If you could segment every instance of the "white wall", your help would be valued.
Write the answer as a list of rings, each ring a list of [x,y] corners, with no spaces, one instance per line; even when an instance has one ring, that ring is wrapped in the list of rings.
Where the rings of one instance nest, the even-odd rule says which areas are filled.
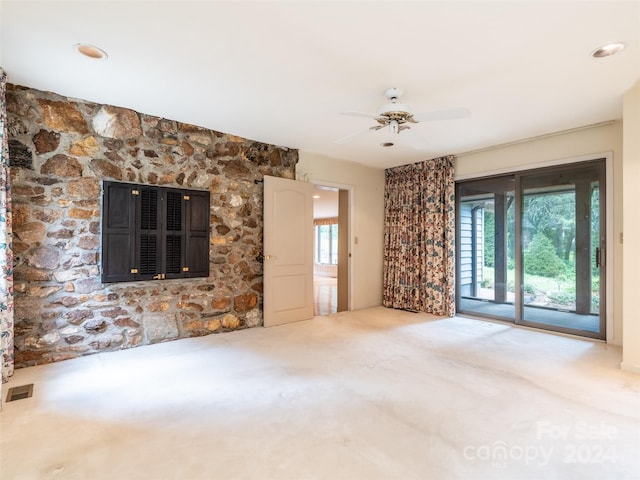
[[[356,310],[381,305],[382,301],[384,220],[384,185],[385,179],[384,170],[364,166],[350,162],[335,159],[316,154],[300,151],[296,170],[298,179],[308,181],[315,184],[321,184],[345,188],[350,187],[351,195],[351,233],[350,237],[351,267],[350,273],[351,297],[350,309]]]
[[[609,195],[613,202],[612,217],[609,223],[612,227],[612,242],[607,246],[613,258],[612,276],[608,277],[610,297],[607,309],[610,313],[607,326],[607,341],[616,344],[622,344],[623,317],[622,304],[622,245],[620,241],[620,235],[622,231],[622,206],[623,202],[622,161],[623,148],[622,141],[622,122],[616,122],[561,134],[552,135],[529,141],[495,148],[475,153],[457,155],[455,166],[457,178],[472,178],[511,171],[527,167],[573,159],[599,158],[604,154],[612,154],[613,177],[607,184],[613,188]],[[640,178],[640,159],[637,158],[638,174],[630,178]],[[637,236],[636,245],[640,244],[640,222]],[[640,281],[636,280],[636,284],[640,286]],[[640,255],[637,263],[640,266]],[[634,191],[638,191],[637,184]],[[640,268],[635,271],[640,272]]]
[[[625,228],[623,249],[624,253],[624,266],[622,290],[623,304],[622,311],[624,332],[622,369],[640,373],[640,309],[637,299],[640,294],[640,220],[640,204],[639,200],[640,188],[638,181],[640,177],[640,80],[623,96],[623,112],[624,124],[623,128],[624,158],[623,199],[624,209],[623,216]]]

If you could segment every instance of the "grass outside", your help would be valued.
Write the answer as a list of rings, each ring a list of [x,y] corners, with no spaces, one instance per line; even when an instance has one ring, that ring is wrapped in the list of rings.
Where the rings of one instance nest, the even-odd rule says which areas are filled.
[[[525,290],[526,292],[528,284],[536,290],[551,293],[561,292],[564,293],[575,293],[575,281],[571,279],[559,279],[540,276],[527,274],[525,273],[524,278]],[[507,276],[508,290],[513,292],[515,289],[515,269],[511,269],[507,271]],[[484,278],[488,280],[492,286],[493,283],[494,275],[494,268],[484,266]]]
[[[527,274],[525,272],[523,284],[524,297],[524,303],[528,305],[542,306],[554,308],[568,309],[572,310],[575,309],[576,297],[576,290],[575,279],[565,278],[553,278]],[[493,291],[494,268],[484,266],[484,280],[480,286],[489,290],[485,292],[493,297]],[[511,269],[507,271],[507,289],[509,297],[513,297],[515,292],[515,270]],[[593,284],[596,288],[592,293],[592,308],[595,312],[599,307],[599,293],[597,288],[598,282],[595,278]]]

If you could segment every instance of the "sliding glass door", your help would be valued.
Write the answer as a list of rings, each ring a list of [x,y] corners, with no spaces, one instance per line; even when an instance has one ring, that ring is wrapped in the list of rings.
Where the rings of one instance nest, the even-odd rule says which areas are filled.
[[[597,338],[605,338],[604,294],[605,290],[604,266],[605,250],[605,164],[603,160],[457,183],[457,308],[458,312],[512,321],[520,324]]]

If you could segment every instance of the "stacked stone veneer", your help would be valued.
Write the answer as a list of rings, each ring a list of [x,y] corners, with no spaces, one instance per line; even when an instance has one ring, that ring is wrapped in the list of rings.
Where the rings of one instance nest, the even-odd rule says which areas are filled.
[[[11,85],[7,91],[13,207],[16,366],[20,367],[67,359],[87,354],[260,325],[262,321],[262,210],[264,174],[294,179],[297,152],[121,108],[70,99],[54,94]],[[209,278],[102,284],[100,274],[101,181],[105,179],[206,190],[211,192],[210,274]]]

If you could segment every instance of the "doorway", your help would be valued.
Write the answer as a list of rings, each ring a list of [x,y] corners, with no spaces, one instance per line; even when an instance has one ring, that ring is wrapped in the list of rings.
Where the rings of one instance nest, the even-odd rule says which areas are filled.
[[[483,179],[459,182],[456,186],[457,210],[456,244],[457,312],[510,321],[518,324],[601,339],[605,339],[605,270],[604,266],[606,230],[605,159],[535,170]]]
[[[314,192],[314,315],[321,316],[333,314],[341,311],[348,310],[348,265],[349,191],[325,185],[315,185]]]

